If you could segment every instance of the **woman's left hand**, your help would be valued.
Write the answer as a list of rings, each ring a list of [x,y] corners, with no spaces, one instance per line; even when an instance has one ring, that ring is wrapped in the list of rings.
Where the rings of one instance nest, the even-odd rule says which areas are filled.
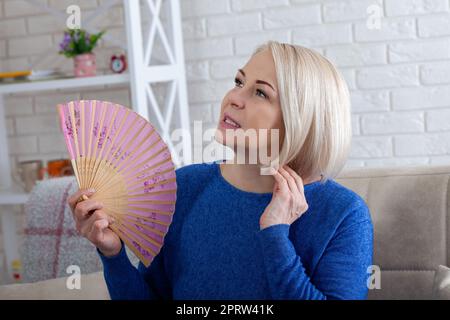
[[[273,176],[275,180],[272,199],[260,218],[260,228],[261,230],[270,226],[278,224],[291,224],[309,209],[304,194],[303,180],[296,172],[286,165],[284,165],[277,170],[273,169]]]

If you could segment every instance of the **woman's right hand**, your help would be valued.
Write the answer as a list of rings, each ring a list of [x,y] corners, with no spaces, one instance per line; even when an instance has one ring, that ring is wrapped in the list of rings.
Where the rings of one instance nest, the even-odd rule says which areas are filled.
[[[103,204],[97,200],[89,199],[76,203],[80,197],[84,195],[88,197],[92,196],[95,192],[86,190],[79,190],[68,198],[68,203],[71,209],[76,225],[76,229],[82,236],[86,238],[98,248],[102,254],[109,257],[116,255],[120,252],[122,245],[120,238],[109,228],[109,224],[112,222],[112,218],[110,217],[102,210]]]

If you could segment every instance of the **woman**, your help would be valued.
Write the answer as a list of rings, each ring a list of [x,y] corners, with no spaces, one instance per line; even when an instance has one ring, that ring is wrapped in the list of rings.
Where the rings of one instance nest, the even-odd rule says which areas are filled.
[[[130,263],[120,239],[108,227],[110,220],[102,210],[102,204],[92,199],[76,203],[82,194],[93,195],[88,191],[78,191],[69,200],[79,232],[95,245],[103,263],[105,279],[112,299],[365,299],[367,295],[367,269],[372,263],[373,228],[368,207],[361,197],[333,180],[345,163],[351,140],[351,128],[349,94],[345,82],[331,63],[318,53],[303,47],[270,41],[257,49],[245,66],[237,71],[234,87],[224,96],[216,137],[217,141],[247,155],[256,147],[246,141],[236,142],[244,130],[279,132],[279,148],[275,155],[269,151],[270,167],[276,167],[267,174],[261,174],[261,169],[268,165],[262,161],[241,163],[225,161],[189,165],[176,170],[178,190],[175,213],[163,246],[148,268],[140,264],[137,269]],[[259,147],[258,152],[272,150],[273,139]]]

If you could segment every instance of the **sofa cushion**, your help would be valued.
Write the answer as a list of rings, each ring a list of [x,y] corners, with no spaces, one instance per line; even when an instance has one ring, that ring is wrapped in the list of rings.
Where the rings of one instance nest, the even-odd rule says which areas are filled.
[[[109,300],[110,298],[102,272],[90,273],[92,274],[81,275],[80,285],[80,289],[68,289],[66,284],[68,279],[67,277],[53,279],[31,283],[6,285],[0,286],[0,300],[84,300]]]
[[[353,168],[342,171],[336,181],[358,193],[367,203],[370,211],[374,227],[374,247],[373,264],[378,266],[381,271],[381,289],[374,289],[369,291],[369,299],[431,299],[435,270],[438,265],[449,265],[450,261],[450,225],[447,221],[450,217],[450,166],[410,166],[412,167]]]
[[[446,267],[446,266],[441,265],[437,268],[434,280],[433,291],[433,299],[442,300],[450,300],[450,268]]]

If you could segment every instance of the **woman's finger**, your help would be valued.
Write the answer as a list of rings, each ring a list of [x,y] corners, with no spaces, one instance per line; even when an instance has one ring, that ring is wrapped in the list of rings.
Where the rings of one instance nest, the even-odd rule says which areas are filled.
[[[79,223],[79,230],[80,234],[86,237],[90,234],[92,227],[93,223],[97,220],[99,220],[105,218],[105,216],[102,211],[103,210],[99,209],[93,212],[89,217]]]
[[[273,172],[273,176],[280,189],[280,191],[285,192],[289,191],[289,186],[288,188],[287,182],[283,176],[281,175],[279,171],[275,170]]]
[[[99,210],[95,210],[93,214],[86,220],[86,234],[88,235],[92,234],[94,227],[97,221],[102,220],[106,220],[108,223],[109,226],[109,222],[108,215],[101,209],[97,209]]]
[[[103,242],[104,237],[104,231],[109,225],[109,221],[106,219],[99,219],[101,220],[96,220],[92,225],[92,226],[91,230],[89,235],[88,233],[88,237],[94,244],[98,244]]]
[[[74,212],[74,217],[78,220],[82,221],[89,217],[89,212],[103,208],[103,204],[100,202],[96,200],[84,200],[86,201],[79,202],[76,206]]]
[[[284,167],[280,167],[279,172],[280,170],[280,172],[286,180],[288,185],[291,192],[292,193],[295,195],[299,194],[299,190],[296,183],[294,179],[288,171]]]
[[[308,209],[308,206],[305,198],[303,184],[301,177],[291,168],[287,166],[284,167],[284,168],[286,172],[289,172],[294,181],[296,185],[296,190],[294,204],[294,210],[297,217],[301,215],[303,213]]]
[[[74,211],[78,201],[82,195],[91,196],[95,193],[95,190],[93,189],[85,189],[83,190],[79,189],[79,190],[70,196],[68,198],[67,202],[72,211]]]
[[[293,169],[288,166],[285,167],[288,172],[290,172],[291,176],[293,176],[294,179],[296,183],[298,188],[303,195],[304,193],[304,187],[303,180],[300,175],[297,174]]]

